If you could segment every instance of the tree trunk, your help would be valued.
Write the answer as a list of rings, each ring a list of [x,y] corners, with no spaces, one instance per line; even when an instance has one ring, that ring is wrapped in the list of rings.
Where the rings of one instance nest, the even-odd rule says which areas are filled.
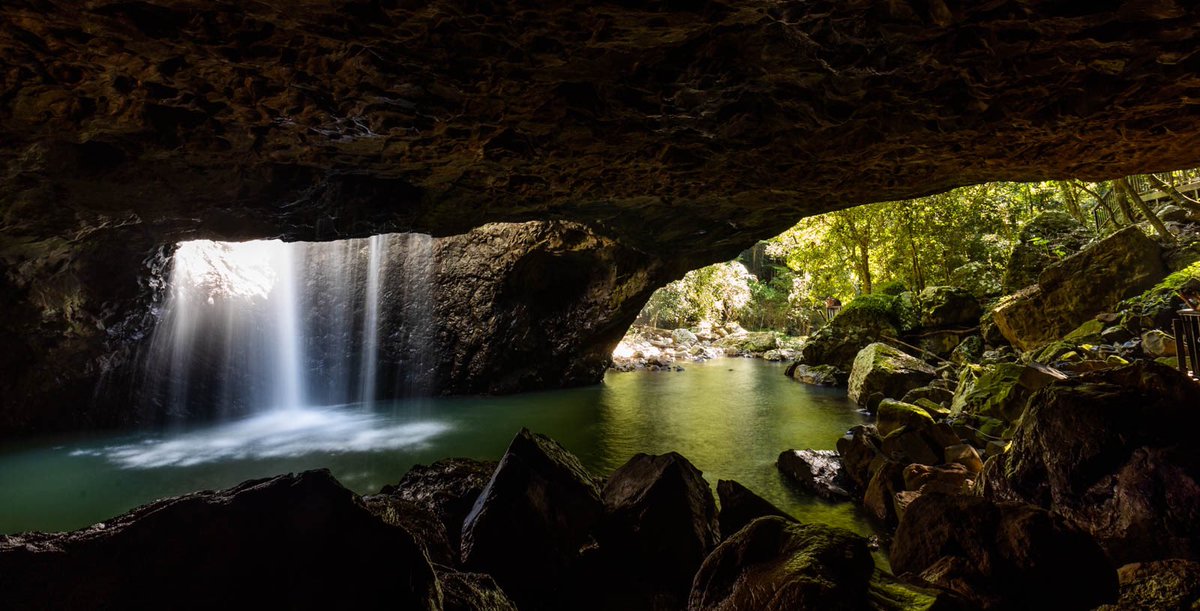
[[[1130,184],[1125,177],[1114,182],[1114,186],[1119,187],[1123,194],[1129,198],[1152,225],[1157,233],[1169,243],[1174,243],[1176,240],[1161,220],[1147,204]]]

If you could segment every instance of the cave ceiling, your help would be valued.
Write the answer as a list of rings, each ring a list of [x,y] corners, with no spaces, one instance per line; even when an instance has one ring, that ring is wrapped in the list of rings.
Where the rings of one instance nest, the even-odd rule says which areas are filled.
[[[778,232],[803,216],[860,203],[910,197],[984,181],[1076,177],[1093,179],[1200,164],[1200,3],[1164,0],[1085,2],[897,0],[542,2],[239,0],[55,1],[5,0],[0,15],[0,252],[49,238],[70,240],[112,230],[161,242],[193,237],[327,239],[411,229],[451,235],[495,220],[562,219],[588,223],[647,253],[708,262]]]

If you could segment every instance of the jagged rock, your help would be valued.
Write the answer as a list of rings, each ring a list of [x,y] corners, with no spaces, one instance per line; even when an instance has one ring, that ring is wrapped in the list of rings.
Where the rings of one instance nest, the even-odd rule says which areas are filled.
[[[458,549],[456,544],[452,546],[445,527],[436,514],[426,506],[395,497],[383,495],[373,495],[361,499],[368,510],[387,524],[402,528],[412,535],[432,562],[444,565],[455,565],[458,561]]]
[[[688,611],[751,609],[766,611],[785,611],[799,609],[857,610],[866,607],[868,583],[874,573],[874,565],[866,540],[845,530],[818,524],[806,525],[793,523],[779,517],[765,517],[757,519],[721,544],[705,561],[696,575],[687,606]]]
[[[876,421],[877,430],[881,436],[886,437],[894,431],[902,427],[906,427],[910,430],[921,431],[934,427],[935,422],[928,412],[918,406],[890,399],[884,399],[878,406]]]
[[[893,539],[890,555],[892,569],[903,578],[923,582],[953,591],[977,608],[988,609],[1028,608],[1033,609],[1090,609],[1117,598],[1116,573],[1095,541],[1040,508],[1016,503],[995,503],[979,497],[931,494],[923,494],[909,505]]]
[[[916,298],[920,308],[920,325],[929,328],[976,324],[982,312],[978,299],[965,289],[951,286],[934,286],[923,289]]]
[[[0,600],[5,608],[100,609],[162,608],[207,609],[228,607],[234,598],[239,606],[300,609],[369,608],[442,609],[442,601],[432,567],[411,534],[372,515],[355,494],[341,486],[328,471],[310,471],[245,482],[227,490],[201,492],[154,502],[101,524],[69,533],[31,533],[0,537]]]
[[[880,454],[879,446],[882,440],[873,426],[865,425],[859,425],[852,428],[841,438],[837,442],[837,451],[842,460],[843,468],[847,476],[856,488],[861,491],[866,489],[872,477],[871,464]]]
[[[1116,604],[1102,607],[1097,611],[1190,611],[1200,607],[1200,563],[1188,560],[1172,559],[1167,560],[1125,565],[1118,569],[1120,596]]]
[[[846,384],[848,379],[848,374],[831,365],[816,365],[812,366],[796,363],[789,368],[788,375],[801,382],[813,385],[824,386],[842,386]]]
[[[1148,237],[1135,226],[1129,226],[1044,269],[1039,276],[1038,283],[1006,298],[993,309],[993,316],[1001,332],[1013,345],[1022,350],[1032,350],[1062,337],[1096,314],[1152,286],[1166,275],[1159,244]]]
[[[512,441],[462,527],[461,555],[464,568],[491,574],[508,595],[523,608],[557,607],[562,604],[564,581],[604,511],[595,481],[574,456],[550,439],[523,429]]]
[[[1200,543],[1195,516],[1200,515],[1200,461],[1193,435],[1200,427],[1200,387],[1176,370],[1153,362],[1140,362],[1130,366],[1088,374],[1048,386],[1034,396],[1015,433],[1010,451],[984,463],[983,491],[994,498],[1027,502],[1053,511],[1094,536],[1117,564],[1173,557],[1200,559]]]
[[[721,536],[728,539],[757,518],[769,516],[779,517],[793,522],[797,520],[735,481],[729,480],[718,480],[717,493],[720,504],[718,519]]]
[[[849,486],[838,452],[827,450],[807,450],[786,450],[779,455],[776,465],[781,472],[804,490],[815,494],[820,497],[831,500],[848,500],[851,496],[848,490]]]
[[[1082,224],[1063,210],[1044,211],[1023,226],[1006,265],[1002,288],[1005,293],[1012,293],[1036,283],[1040,274],[1046,267],[1083,248],[1092,238],[1091,232]]]
[[[449,458],[436,461],[429,466],[415,465],[394,485],[383,486],[379,495],[406,500],[425,507],[436,515],[443,527],[447,539],[457,561],[460,536],[464,520],[471,510],[480,494],[491,478],[498,464],[494,461],[482,461],[464,458]]]
[[[620,577],[613,578],[624,590],[645,593],[643,600],[674,600],[681,604],[686,598],[693,577],[704,559],[719,541],[717,510],[710,488],[699,470],[678,453],[655,455],[637,454],[611,475],[603,491],[605,515],[597,534],[598,543],[612,561],[612,570]]]
[[[890,574],[877,569],[871,582],[867,609],[871,611],[966,611],[971,608],[948,591],[929,588],[920,588],[900,581]]]
[[[517,607],[499,587],[491,576],[481,573],[464,573],[439,567],[438,576],[444,599],[443,611],[517,611]]]
[[[872,405],[869,400],[873,394],[880,393],[880,398],[901,397],[908,391],[925,385],[936,376],[934,369],[924,362],[884,343],[875,343],[867,346],[855,357],[848,385],[849,398],[872,412],[879,402]]]

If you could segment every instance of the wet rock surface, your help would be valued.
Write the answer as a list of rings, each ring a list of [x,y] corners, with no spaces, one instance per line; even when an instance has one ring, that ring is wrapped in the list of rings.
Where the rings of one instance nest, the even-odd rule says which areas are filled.
[[[781,611],[793,609],[860,609],[865,608],[868,584],[875,569],[865,539],[843,530],[823,525],[801,525],[776,517],[764,517],[756,520],[721,544],[705,561],[696,576],[687,606],[688,611],[713,610],[757,609],[767,611]]]
[[[1120,596],[1116,604],[1101,607],[1101,611],[1133,611],[1138,610],[1189,611],[1200,606],[1200,562],[1178,559],[1129,564],[1118,569]]]
[[[486,486],[499,463],[492,461],[483,461],[461,458],[450,458],[437,461],[428,466],[415,465],[395,484],[382,487],[379,497],[392,497],[410,502],[425,508],[433,513],[441,523],[457,562],[460,535],[463,523],[482,491]]]
[[[1087,535],[1073,529],[1060,519],[1039,508],[1016,503],[995,503],[978,497],[922,494],[910,504],[896,532],[889,555],[895,574],[954,591],[976,608],[1089,609],[1117,599],[1117,577],[1100,547]]]
[[[1029,410],[1016,430],[1010,452],[986,463],[984,471],[984,492],[992,497],[1031,503],[1051,510],[1094,536],[1117,564],[1174,557],[1200,559],[1195,517],[1200,514],[1200,459],[1191,435],[1200,425],[1200,387],[1173,369],[1153,362],[1141,362],[1122,368],[1088,374],[1048,386],[1031,398]]]
[[[434,572],[421,548],[406,529],[385,523],[372,514],[354,494],[340,485],[327,471],[310,471],[247,482],[228,490],[195,493],[149,504],[102,524],[71,533],[0,536],[0,606],[15,608],[93,609],[98,608],[154,608],[209,609],[229,606],[232,595],[239,603],[265,608],[325,609],[346,606],[435,610],[443,607]]]
[[[847,500],[852,497],[848,490],[852,484],[848,481],[840,458],[837,452],[829,450],[808,450],[787,450],[781,453],[776,462],[777,467],[781,473],[803,490],[828,500]]]

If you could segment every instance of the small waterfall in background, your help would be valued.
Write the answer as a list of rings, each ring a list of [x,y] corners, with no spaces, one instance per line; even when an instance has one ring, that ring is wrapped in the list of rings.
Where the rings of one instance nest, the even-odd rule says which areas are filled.
[[[317,243],[191,241],[180,244],[175,255],[166,298],[146,356],[144,370],[149,407],[169,421],[197,418],[229,418],[276,409],[360,403],[403,396],[428,395],[434,391],[435,340],[433,239],[423,234],[391,234],[362,239]]]

